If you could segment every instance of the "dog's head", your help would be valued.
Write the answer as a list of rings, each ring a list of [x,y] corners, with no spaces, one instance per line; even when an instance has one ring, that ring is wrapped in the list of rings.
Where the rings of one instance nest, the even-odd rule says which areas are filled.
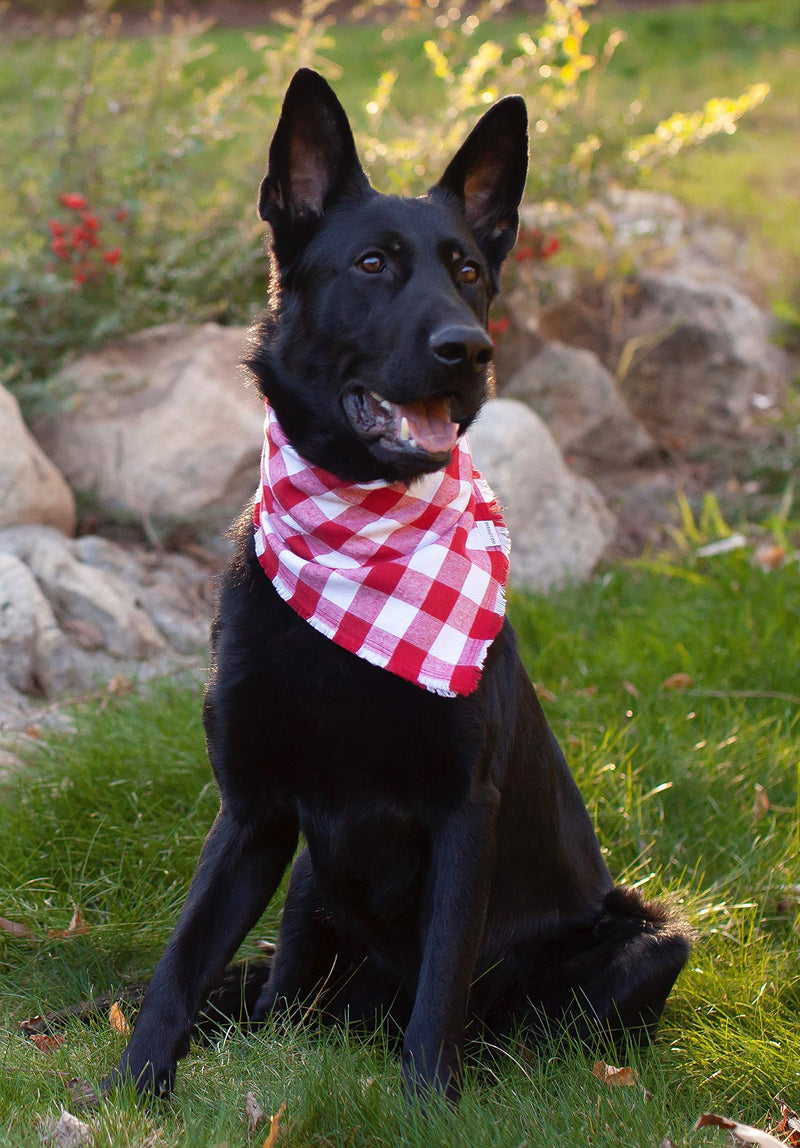
[[[527,116],[522,97],[506,97],[487,111],[450,162],[438,183],[420,199],[381,195],[371,187],[359,161],[347,116],[331,88],[316,72],[302,68],[290,82],[269,154],[269,170],[261,186],[259,213],[272,226],[274,259],[270,307],[257,330],[250,366],[290,440],[302,456],[349,481],[408,480],[446,465],[457,440],[475,417],[487,393],[492,344],[486,328],[489,305],[497,290],[501,265],[515,242],[527,167]]]

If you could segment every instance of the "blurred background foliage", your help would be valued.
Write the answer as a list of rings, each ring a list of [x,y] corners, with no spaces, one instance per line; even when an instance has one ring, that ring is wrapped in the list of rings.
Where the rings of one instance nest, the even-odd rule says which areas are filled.
[[[39,33],[5,37],[0,45],[0,93],[6,160],[0,194],[0,380],[25,400],[50,398],[47,380],[67,356],[129,331],[172,319],[247,322],[263,303],[265,261],[254,201],[282,91],[297,66],[315,66],[332,81],[351,116],[363,157],[376,184],[384,190],[419,192],[436,179],[448,157],[484,107],[512,90],[524,93],[532,118],[532,158],[528,199],[581,201],[617,182],[663,187],[756,230],[756,274],[783,318],[796,322],[798,230],[789,202],[796,203],[796,69],[800,59],[800,11],[777,0],[722,2],[605,15],[589,0],[549,0],[538,15],[495,0],[467,8],[446,0],[369,0],[346,15],[329,0],[306,0],[262,29],[219,28],[203,17],[167,17],[157,4],[143,27],[110,0],[91,0],[67,36],[57,39]],[[746,112],[746,139],[738,145],[729,138]]]

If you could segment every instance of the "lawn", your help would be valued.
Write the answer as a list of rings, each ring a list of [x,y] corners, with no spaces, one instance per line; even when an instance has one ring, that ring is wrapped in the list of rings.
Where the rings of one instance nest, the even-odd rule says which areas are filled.
[[[248,1132],[244,1101],[251,1090],[268,1114],[286,1102],[277,1148],[590,1145],[596,1148],[720,1145],[723,1132],[691,1129],[702,1111],[716,1111],[762,1126],[776,1123],[778,1093],[800,1110],[800,945],[800,597],[797,560],[763,571],[750,549],[703,559],[686,533],[681,556],[615,567],[546,599],[514,595],[509,603],[528,667],[592,812],[613,874],[655,896],[668,895],[698,932],[695,950],[668,1004],[658,1042],[648,1054],[619,1053],[640,1075],[634,1087],[608,1088],[591,1072],[595,1055],[613,1058],[606,1049],[533,1052],[518,1045],[479,1058],[457,1112],[435,1106],[424,1115],[403,1102],[398,1059],[385,1040],[276,1023],[252,1035],[232,1028],[183,1062],[175,1098],[146,1112],[122,1095],[92,1118],[109,1148],[261,1145],[267,1129]],[[19,1020],[147,977],[169,934],[217,803],[202,745],[198,682],[166,681],[126,696],[102,695],[78,709],[76,737],[43,736],[23,776],[0,792],[0,917],[24,926],[25,936],[0,929],[0,1141],[11,1148],[40,1144],[36,1121],[67,1103],[70,1079],[99,1080],[121,1051],[125,1038],[102,1017],[89,1028],[74,1022],[58,1047],[41,1049],[18,1035]],[[218,90],[243,67],[249,81],[261,67],[243,31],[208,31],[177,88],[156,41],[126,39],[108,65],[116,85],[103,92],[104,103],[136,108],[138,82],[157,95],[141,133],[127,136],[107,107],[96,112],[104,131],[76,137],[77,154],[102,175],[103,207],[115,208],[126,191],[132,210],[125,234],[150,243],[151,261],[128,273],[123,263],[93,303],[50,277],[41,289],[36,279],[58,190],[84,191],[57,133],[62,97],[80,69],[78,41],[0,43],[0,110],[4,124],[4,185],[0,187],[0,381],[40,386],[63,353],[138,324],[176,317],[245,320],[264,293],[252,205],[279,93],[263,93],[258,108]],[[714,1],[701,5],[607,15],[589,34],[589,48],[617,25],[628,31],[604,77],[599,114],[611,134],[639,100],[635,131],[648,131],[661,116],[767,79],[774,92],[731,137],[685,153],[643,179],[644,186],[666,188],[748,233],[753,284],[796,321],[800,229],[796,209],[800,9],[782,0]],[[398,47],[376,24],[333,28],[334,44],[320,49],[343,69],[336,87],[360,129],[378,75],[398,66],[398,109],[410,116],[442,97],[413,28]],[[508,46],[530,20],[491,20],[491,35]],[[250,940],[275,937],[278,896]],[[170,123],[186,149],[175,156],[159,142]],[[231,120],[215,119],[214,90]],[[87,927],[69,934],[76,908]],[[785,549],[798,545],[797,521]]]
[[[726,556],[608,570],[586,585],[541,600],[515,594],[510,605],[526,661],[592,812],[613,873],[652,895],[669,894],[698,932],[697,945],[668,1005],[658,1042],[649,1053],[622,1055],[640,1073],[637,1087],[610,1089],[591,1074],[596,1049],[536,1054],[516,1045],[469,1074],[465,1096],[456,1114],[436,1107],[423,1118],[402,1102],[398,1059],[383,1041],[278,1024],[251,1036],[231,1028],[214,1045],[195,1048],[182,1065],[176,1099],[145,1113],[123,1096],[96,1117],[108,1145],[244,1145],[261,1141],[247,1132],[244,1101],[251,1090],[269,1114],[286,1102],[280,1145],[500,1145],[584,1143],[657,1148],[666,1134],[678,1145],[720,1144],[722,1133],[690,1131],[701,1111],[717,1111],[759,1125],[777,1119],[776,1093],[800,1108],[800,963],[798,956],[800,701],[795,667],[800,663],[800,605],[796,564],[764,572],[744,550]],[[71,1024],[61,1047],[45,1053],[19,1037],[15,1023],[32,1014],[134,981],[151,969],[174,921],[215,803],[201,744],[198,684],[168,682],[129,697],[103,698],[79,711],[79,736],[45,742],[0,808],[2,915],[27,927],[31,937],[0,936],[0,1123],[7,1146],[36,1145],[35,1119],[67,1102],[66,1082],[75,1077],[97,1081],[119,1053],[124,1039],[103,1017],[92,1028]],[[66,929],[77,906],[89,930],[73,937],[47,936]],[[278,906],[274,902],[253,936],[274,938]]]

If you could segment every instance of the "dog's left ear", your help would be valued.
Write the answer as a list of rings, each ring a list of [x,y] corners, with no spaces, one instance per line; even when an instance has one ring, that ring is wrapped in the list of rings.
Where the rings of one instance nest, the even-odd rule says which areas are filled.
[[[519,224],[518,208],[523,194],[527,172],[528,152],[527,116],[525,101],[519,96],[509,96],[497,102],[480,119],[447,167],[439,182],[430,192],[434,195],[444,192],[449,196],[454,196],[490,265],[494,276],[498,275],[503,261],[514,245]]]

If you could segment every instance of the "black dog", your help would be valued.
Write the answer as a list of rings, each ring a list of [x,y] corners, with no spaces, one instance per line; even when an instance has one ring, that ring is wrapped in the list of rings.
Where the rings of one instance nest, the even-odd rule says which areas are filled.
[[[255,991],[250,986],[251,1020],[312,1000],[323,1017],[392,1021],[403,1034],[403,1071],[411,1093],[458,1095],[465,1034],[564,1031],[580,1036],[628,1031],[643,1043],[653,1037],[664,1002],[688,954],[688,939],[662,908],[611,882],[582,799],[536,698],[507,620],[492,643],[477,689],[467,695],[443,697],[351,653],[313,628],[280,597],[256,557],[251,516],[239,528],[239,548],[222,586],[204,714],[209,755],[221,794],[221,808],[203,849],[182,916],[155,972],[128,1047],[105,1086],[131,1078],[140,1090],[168,1091],[204,997],[273,895],[303,833],[307,844],[294,863],[274,961]],[[527,165],[526,112],[521,97],[502,99],[483,116],[431,191],[420,199],[385,196],[372,190],[358,160],[346,115],[326,82],[302,69],[288,88],[261,190],[260,214],[272,227],[274,246],[270,307],[257,329],[249,366],[288,440],[302,458],[348,483],[409,484],[448,465],[455,441],[474,419],[486,395],[491,344],[485,326],[503,262],[515,240]]]

